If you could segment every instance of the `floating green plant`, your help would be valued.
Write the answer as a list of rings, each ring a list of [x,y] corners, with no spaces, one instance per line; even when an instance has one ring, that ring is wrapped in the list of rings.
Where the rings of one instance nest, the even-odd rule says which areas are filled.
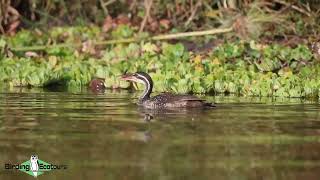
[[[89,28],[54,28],[47,34],[38,34],[28,31],[21,31],[14,37],[1,37],[0,42],[0,81],[13,86],[32,86],[63,85],[75,87],[87,85],[93,77],[105,78],[105,83],[108,88],[127,88],[130,83],[119,81],[118,76],[126,72],[144,71],[150,73],[155,82],[155,91],[172,91],[178,93],[222,93],[251,96],[307,97],[319,97],[320,81],[320,64],[313,56],[312,52],[304,44],[293,48],[277,45],[261,45],[253,41],[249,42],[237,41],[222,44],[206,52],[196,53],[187,51],[183,44],[172,44],[164,42],[145,42],[113,45],[104,49],[95,49],[93,54],[73,47],[59,47],[49,48],[32,56],[22,53],[8,54],[6,47],[44,44],[49,41],[57,43],[62,42],[75,42],[98,38],[101,32],[97,28],[91,27]],[[112,36],[121,38],[133,36],[133,31],[127,27],[121,26],[113,32]]]

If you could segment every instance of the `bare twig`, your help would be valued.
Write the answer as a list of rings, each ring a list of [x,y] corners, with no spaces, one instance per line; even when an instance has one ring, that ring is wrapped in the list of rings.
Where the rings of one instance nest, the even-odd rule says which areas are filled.
[[[201,6],[202,2],[202,0],[198,0],[198,1],[193,9],[191,13],[191,15],[186,22],[184,26],[187,27],[189,24],[193,19],[196,13],[197,9]]]
[[[101,6],[106,17],[108,14],[108,10],[104,4],[103,0],[99,0]]]
[[[114,40],[110,40],[98,42],[93,42],[93,45],[108,45],[113,44],[128,43],[144,41],[156,41],[161,40],[176,39],[186,37],[195,36],[212,35],[216,34],[227,33],[233,31],[233,28],[229,27],[230,28],[222,28],[214,29],[203,31],[186,32],[182,33],[169,34],[159,35],[148,38],[133,38]],[[65,48],[72,47],[81,47],[83,43],[64,43],[60,44],[48,45],[44,45],[25,47],[11,47],[10,50],[15,51],[35,51],[44,50],[50,48],[62,48],[67,47]]]
[[[117,0],[110,0],[106,2],[102,1],[104,0],[99,0],[101,6],[103,10],[105,15],[107,16],[108,15],[108,11],[107,6],[115,2]]]
[[[157,36],[151,37],[151,40],[162,40],[173,39],[185,37],[196,36],[211,35],[216,34],[227,33],[232,31],[234,29],[230,27],[231,28],[222,28],[214,29],[203,31],[197,31],[189,32],[179,33],[163,35],[159,35]]]
[[[283,5],[290,7],[295,10],[310,17],[311,15],[310,13],[304,10],[304,9],[297,6],[281,0],[275,0],[275,2],[276,2]]]
[[[115,2],[117,0],[110,0],[108,1],[103,5],[107,6]]]
[[[5,31],[1,24],[0,25],[0,34],[5,34]]]
[[[139,32],[142,32],[148,19],[150,15],[150,10],[152,6],[153,0],[144,0],[145,11],[146,11],[144,18],[140,26]]]

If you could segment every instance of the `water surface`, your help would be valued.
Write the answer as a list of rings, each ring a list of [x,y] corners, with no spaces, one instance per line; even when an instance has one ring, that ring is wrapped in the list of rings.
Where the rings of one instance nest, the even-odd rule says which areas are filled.
[[[103,94],[95,94],[87,91],[71,92],[52,92],[39,89],[15,89],[10,91],[2,90],[0,94],[0,161],[1,165],[0,178],[8,180],[31,179],[35,178],[20,171],[4,169],[4,163],[21,163],[29,159],[32,154],[37,154],[41,160],[55,164],[68,164],[67,170],[51,171],[44,174],[38,178],[53,179],[128,179],[132,180],[151,179],[171,180],[204,179],[300,179],[311,180],[320,178],[320,108],[319,103],[298,99],[282,99],[239,97],[217,97],[209,96],[201,97],[217,104],[217,108],[212,110],[175,111],[163,112],[148,111],[138,108],[134,103],[138,94],[130,93],[123,91],[108,91]],[[154,117],[151,121],[146,121],[146,113]]]

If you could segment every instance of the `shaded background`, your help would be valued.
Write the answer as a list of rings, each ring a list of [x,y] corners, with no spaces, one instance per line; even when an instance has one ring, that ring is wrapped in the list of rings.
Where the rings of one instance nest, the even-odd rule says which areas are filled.
[[[206,29],[221,26],[226,26],[231,23],[235,26],[240,26],[244,23],[250,24],[250,19],[256,18],[251,24],[241,28],[238,33],[244,36],[249,31],[256,31],[249,33],[259,34],[259,30],[251,30],[250,25],[258,26],[257,18],[262,21],[277,21],[280,16],[286,15],[294,13],[302,16],[310,20],[304,23],[315,24],[320,23],[316,20],[319,15],[319,0],[299,0],[293,1],[277,0],[273,1],[265,0],[261,1],[247,0],[201,0],[197,1],[193,0],[162,0],[78,0],[67,0],[50,0],[46,1],[36,0],[0,0],[0,33],[14,34],[19,28],[37,28],[44,29],[49,26],[64,25],[83,25],[93,23],[102,26],[106,31],[119,24],[129,24],[136,27],[141,31],[145,30],[155,33],[171,31],[173,29],[180,31]],[[296,16],[291,16],[285,19],[287,21],[297,22]],[[264,12],[257,17],[257,11]],[[276,16],[278,18],[269,19]],[[243,17],[249,17],[244,20]]]

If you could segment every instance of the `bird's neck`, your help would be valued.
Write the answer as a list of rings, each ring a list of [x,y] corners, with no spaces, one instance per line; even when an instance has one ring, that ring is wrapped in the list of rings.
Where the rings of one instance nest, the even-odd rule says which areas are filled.
[[[148,81],[144,81],[145,88],[140,98],[140,102],[146,101],[146,100],[150,99],[150,97],[153,87],[153,82],[151,81],[152,82]]]

